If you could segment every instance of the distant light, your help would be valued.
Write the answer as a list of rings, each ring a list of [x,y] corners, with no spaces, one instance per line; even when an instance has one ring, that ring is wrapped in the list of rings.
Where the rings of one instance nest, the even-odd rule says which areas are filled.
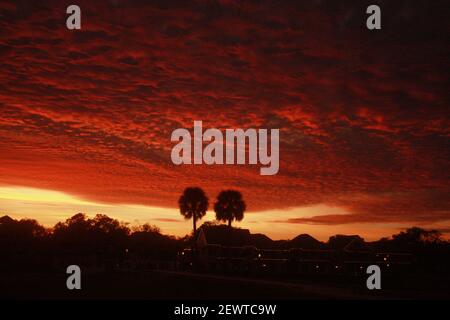
[[[320,266],[316,265],[316,269],[320,268],[318,267]]]
[[[183,255],[186,253],[184,252],[180,253]]]
[[[261,258],[261,254],[259,252],[258,257],[259,258]]]
[[[338,269],[340,267],[336,265],[335,268]]]
[[[387,261],[387,258],[385,256],[384,261]]]

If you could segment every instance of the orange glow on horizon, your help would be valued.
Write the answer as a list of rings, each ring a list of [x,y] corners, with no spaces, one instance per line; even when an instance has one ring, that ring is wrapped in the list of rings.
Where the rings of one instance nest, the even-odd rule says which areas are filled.
[[[159,227],[164,234],[183,236],[191,232],[192,222],[183,219],[176,208],[155,207],[136,204],[111,204],[89,201],[63,192],[33,188],[13,186],[2,186],[0,190],[0,205],[2,209],[0,215],[8,215],[17,219],[26,218],[35,219],[46,227],[51,227],[58,222],[62,221],[79,212],[86,213],[89,217],[98,214],[105,214],[120,221],[134,225],[150,223]],[[248,229],[253,233],[262,233],[275,240],[284,239],[290,239],[300,234],[307,233],[320,240],[325,241],[334,234],[359,234],[367,240],[375,240],[396,233],[403,227],[410,227],[403,224],[366,224],[324,225],[283,223],[279,221],[281,215],[284,219],[332,214],[347,215],[346,209],[319,204],[318,205],[280,210],[272,210],[252,212],[246,212],[243,222],[233,222],[234,226]],[[200,223],[215,220],[214,212],[208,211]],[[355,230],[363,230],[363,232],[355,232]]]

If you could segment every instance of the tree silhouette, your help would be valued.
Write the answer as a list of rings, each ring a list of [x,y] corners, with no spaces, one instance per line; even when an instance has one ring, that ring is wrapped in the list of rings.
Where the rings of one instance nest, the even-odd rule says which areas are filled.
[[[178,203],[179,203],[180,213],[187,219],[193,219],[193,230],[195,235],[196,229],[196,224],[197,220],[201,219],[206,213],[209,204],[208,199],[202,189],[197,187],[190,187],[185,189],[183,193],[180,197]]]
[[[98,214],[93,218],[88,218],[84,213],[79,213],[67,219],[65,222],[60,222],[55,225],[53,229],[53,237],[54,243],[58,250],[72,252],[86,252],[100,254],[98,255],[108,254],[113,251],[120,252],[125,249],[126,242],[130,231],[126,225],[116,220],[105,215]]]
[[[33,245],[41,244],[45,238],[49,233],[49,230],[39,224],[36,220],[30,219],[14,220],[8,216],[0,217],[0,252],[5,252],[5,250],[11,252],[20,252],[23,250],[34,250]]]
[[[244,216],[244,212],[246,209],[246,205],[242,198],[242,194],[238,191],[232,190],[226,190],[221,192],[217,197],[217,201],[214,205],[214,210],[216,213],[216,219],[222,221],[228,221],[228,226],[230,227],[233,220],[241,221]]]
[[[437,230],[426,230],[419,227],[412,227],[402,231],[398,234],[393,235],[393,240],[400,243],[410,244],[425,243],[427,244],[432,243],[438,243],[442,242],[442,234]]]

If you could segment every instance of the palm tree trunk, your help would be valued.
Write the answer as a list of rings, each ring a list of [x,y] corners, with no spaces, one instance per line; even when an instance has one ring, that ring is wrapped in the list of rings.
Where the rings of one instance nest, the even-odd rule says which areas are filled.
[[[195,237],[196,229],[196,218],[194,215],[193,220],[193,227],[194,235]]]
[[[196,243],[196,217],[194,213],[193,218],[193,236],[192,251],[192,256],[193,268],[196,268],[197,264],[197,260]]]
[[[232,219],[229,219],[228,221],[228,225],[231,229],[231,225]]]

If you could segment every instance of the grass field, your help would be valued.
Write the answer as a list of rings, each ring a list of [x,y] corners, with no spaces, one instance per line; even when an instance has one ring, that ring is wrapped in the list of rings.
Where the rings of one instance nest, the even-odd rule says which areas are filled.
[[[143,271],[139,272],[103,272],[82,274],[82,290],[67,290],[66,285],[66,274],[7,274],[3,273],[0,277],[0,298],[5,299],[158,299],[166,300],[219,299],[235,299],[239,300],[250,299],[347,299],[412,298],[435,297],[446,297],[441,293],[435,293],[431,296],[426,292],[413,291],[399,292],[389,290],[369,291],[360,283],[335,282],[300,281],[270,280],[241,278],[213,275],[209,275],[164,271]]]

